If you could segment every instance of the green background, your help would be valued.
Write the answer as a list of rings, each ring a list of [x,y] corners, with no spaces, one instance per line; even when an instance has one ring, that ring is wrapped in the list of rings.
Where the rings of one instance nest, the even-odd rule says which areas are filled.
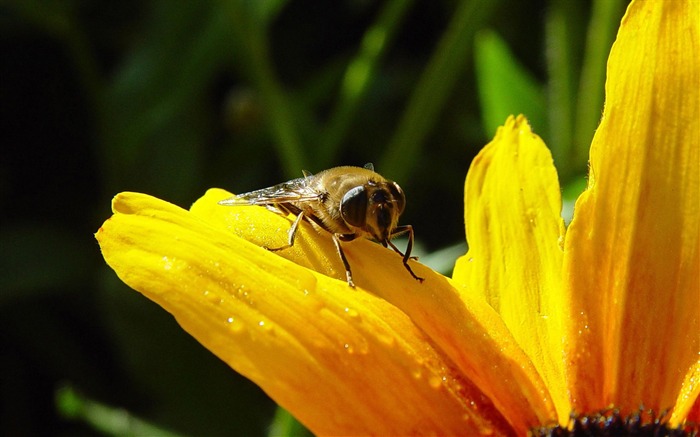
[[[626,3],[618,0],[579,1],[457,0],[225,1],[170,1],[0,0],[0,321],[0,435],[295,435],[304,432],[257,387],[228,368],[180,329],[171,316],[122,284],[105,264],[93,235],[110,213],[110,199],[120,191],[140,191],[187,207],[212,186],[240,193],[338,165],[361,165],[372,161],[379,173],[402,184],[409,203],[401,222],[414,225],[421,259],[448,275],[457,254],[464,252],[463,183],[470,162],[509,114],[523,113],[552,150],[563,187],[566,217],[584,182],[588,147],[602,110],[605,62]]]

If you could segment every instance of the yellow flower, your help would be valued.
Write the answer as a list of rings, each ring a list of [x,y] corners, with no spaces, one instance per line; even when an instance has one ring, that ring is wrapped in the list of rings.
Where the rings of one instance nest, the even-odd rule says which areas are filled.
[[[216,204],[231,193],[212,188],[187,211],[144,194],[122,193],[114,197],[113,215],[96,234],[106,260],[123,281],[172,313],[184,329],[238,372],[252,380],[316,434],[435,435],[524,435],[531,428],[550,423],[568,425],[571,412],[590,413],[613,405],[626,414],[643,406],[659,411],[668,410],[671,425],[700,420],[700,154],[700,1],[653,1],[632,3],[627,12],[609,60],[605,111],[591,148],[589,187],[577,202],[573,221],[566,230],[560,217],[560,189],[550,153],[522,117],[510,118],[472,163],[466,182],[466,230],[470,251],[457,262],[452,280],[413,262],[415,272],[426,279],[421,285],[406,272],[397,254],[365,239],[344,245],[358,288],[349,288],[330,236],[303,222],[294,247],[274,254],[260,247],[283,244],[291,220],[258,207],[224,207]]]

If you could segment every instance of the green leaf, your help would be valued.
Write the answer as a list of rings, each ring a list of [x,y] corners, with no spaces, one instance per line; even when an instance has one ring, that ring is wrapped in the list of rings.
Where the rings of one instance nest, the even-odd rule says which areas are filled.
[[[137,418],[124,409],[109,406],[88,398],[75,390],[70,385],[56,391],[55,401],[58,412],[66,418],[83,421],[99,431],[111,436],[139,436],[166,437],[178,437],[178,435]]]
[[[442,274],[447,276],[451,276],[455,264],[455,260],[461,256],[467,253],[468,248],[465,242],[461,242],[439,249],[433,252],[425,254],[421,254],[417,251],[421,263]]]
[[[203,171],[202,146],[207,143],[214,116],[208,103],[208,84],[222,65],[233,55],[230,51],[232,33],[228,22],[220,10],[205,3],[200,4],[157,2],[152,5],[153,15],[145,36],[127,54],[109,82],[102,97],[100,131],[105,167],[104,174],[109,176],[109,191],[115,191],[127,184],[134,185],[136,180],[143,190],[184,202],[194,196],[195,187]]]
[[[311,437],[313,434],[309,431],[288,412],[281,407],[278,407],[268,432],[268,437],[292,436],[297,437]]]
[[[476,37],[475,55],[477,82],[483,117],[483,127],[486,135],[492,136],[498,126],[502,125],[509,115],[525,114],[535,132],[546,132],[545,97],[542,87],[532,76],[517,60],[511,52],[504,40],[492,31],[482,31]]]
[[[339,98],[327,128],[323,133],[317,164],[321,167],[327,166],[334,161],[339,153],[339,149],[351,126],[352,122],[368,92],[378,66],[398,31],[408,10],[413,4],[414,0],[391,0],[385,4],[375,23],[365,33],[362,40],[360,50],[348,65],[343,78]]]
[[[248,0],[246,3],[246,8],[248,8],[248,12],[257,25],[263,28],[267,28],[270,24],[278,15],[281,10],[288,2],[288,0]]]
[[[573,217],[575,204],[581,194],[586,190],[587,184],[587,178],[581,174],[576,177],[571,178],[569,182],[562,186],[562,198],[563,202],[562,209],[562,217],[567,225],[570,223]]]
[[[620,0],[596,0],[593,4],[592,14],[588,27],[585,53],[583,60],[577,104],[575,131],[575,163],[579,170],[585,170],[588,159],[590,144],[602,114],[604,99],[604,92],[607,58],[627,2]]]
[[[267,26],[260,22],[257,10],[251,11],[248,4],[234,1],[224,3],[226,17],[239,43],[246,77],[255,87],[266,110],[267,124],[277,150],[278,157],[289,179],[297,177],[299,169],[307,167],[306,151],[302,143],[299,125],[299,120],[307,117],[296,115],[295,111],[303,109],[296,105],[277,74],[268,36]]]
[[[495,0],[465,0],[459,3],[447,28],[437,46],[411,97],[397,129],[378,165],[382,172],[395,180],[406,180],[412,171],[420,162],[421,148],[427,135],[431,132],[456,82],[466,67],[475,34],[484,21],[488,19],[499,3]]]

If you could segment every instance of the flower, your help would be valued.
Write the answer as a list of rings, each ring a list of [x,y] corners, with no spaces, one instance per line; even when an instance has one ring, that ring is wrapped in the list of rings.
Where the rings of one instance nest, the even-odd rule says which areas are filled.
[[[595,412],[613,405],[628,414],[642,405],[658,412],[669,410],[668,421],[673,426],[700,419],[700,56],[700,2],[649,1],[630,4],[609,59],[604,116],[592,144],[588,187],[577,202],[573,222],[564,229],[558,181],[550,153],[522,116],[508,120],[472,163],[465,185],[465,217],[469,252],[457,261],[453,278],[446,278],[414,262],[411,267],[426,280],[422,284],[410,277],[396,254],[365,239],[344,245],[358,288],[349,288],[330,236],[304,221],[293,248],[273,253],[260,247],[283,244],[290,220],[259,207],[224,208],[216,203],[231,194],[212,188],[188,211],[141,193],[120,193],[113,201],[114,214],[96,233],[105,259],[123,281],[172,313],[184,329],[241,374],[251,379],[316,434],[448,435],[463,434],[523,435],[530,429],[548,423],[569,424],[570,414]]]

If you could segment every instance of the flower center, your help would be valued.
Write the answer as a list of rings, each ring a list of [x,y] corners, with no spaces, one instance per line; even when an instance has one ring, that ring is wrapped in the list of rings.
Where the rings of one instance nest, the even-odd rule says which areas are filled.
[[[641,409],[623,417],[617,409],[610,408],[592,414],[582,415],[572,413],[569,424],[565,426],[555,424],[532,429],[528,435],[532,437],[605,437],[626,436],[697,437],[700,433],[699,424],[689,424],[673,427],[668,424],[665,411],[658,415],[652,410]]]

